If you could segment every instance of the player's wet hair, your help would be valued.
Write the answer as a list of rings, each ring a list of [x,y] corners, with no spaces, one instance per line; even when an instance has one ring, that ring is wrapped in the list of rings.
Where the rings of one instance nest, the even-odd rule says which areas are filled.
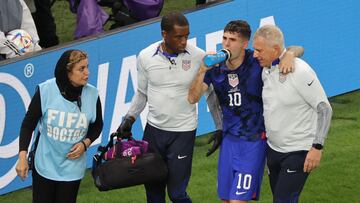
[[[186,18],[182,13],[176,12],[172,12],[163,16],[161,22],[161,30],[164,31],[168,32],[172,31],[175,25],[182,26],[189,26],[188,20]]]
[[[248,40],[250,40],[251,33],[251,29],[249,24],[245,21],[241,20],[233,20],[235,21],[230,21],[226,26],[225,25],[224,32],[237,33],[244,38]]]

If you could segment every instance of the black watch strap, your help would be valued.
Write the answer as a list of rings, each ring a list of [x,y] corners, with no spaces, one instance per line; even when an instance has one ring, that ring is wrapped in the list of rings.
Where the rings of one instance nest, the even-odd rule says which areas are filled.
[[[314,143],[313,145],[312,143],[312,147],[318,150],[322,150],[323,149],[323,145],[318,143]]]

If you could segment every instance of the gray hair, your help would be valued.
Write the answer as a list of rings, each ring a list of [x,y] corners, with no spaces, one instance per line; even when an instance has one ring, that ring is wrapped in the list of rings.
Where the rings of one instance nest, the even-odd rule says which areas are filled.
[[[263,37],[265,40],[270,46],[279,45],[282,51],[285,47],[284,46],[284,37],[282,32],[277,26],[273,25],[264,25],[257,30],[254,35],[254,38],[258,36]]]

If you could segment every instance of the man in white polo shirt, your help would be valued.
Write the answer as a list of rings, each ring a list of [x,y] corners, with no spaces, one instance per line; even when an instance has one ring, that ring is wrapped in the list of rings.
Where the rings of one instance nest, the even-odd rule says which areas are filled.
[[[138,87],[133,99],[131,106],[117,132],[123,132],[130,131],[135,119],[145,107],[147,102],[149,106],[149,111],[143,139],[149,142],[150,150],[159,153],[165,161],[168,167],[168,176],[166,181],[156,184],[146,184],[145,186],[148,203],[165,203],[165,190],[167,189],[168,195],[171,201],[175,203],[190,203],[192,202],[186,191],[187,186],[191,175],[191,168],[194,144],[198,119],[195,104],[190,104],[187,99],[189,87],[197,72],[205,54],[204,51],[187,43],[189,32],[189,24],[185,16],[180,13],[170,13],[162,17],[161,26],[163,41],[152,44],[140,52],[137,63],[138,79]],[[207,101],[213,116],[215,115],[217,129],[221,129],[222,124],[221,121],[221,115],[215,94],[209,93]],[[215,151],[217,145],[214,145],[210,152]],[[221,130],[219,130],[214,133],[221,136]]]
[[[270,185],[272,190],[274,203],[279,203],[298,202],[301,191],[305,183],[309,173],[319,165],[322,153],[324,143],[331,121],[332,110],[326,95],[313,69],[302,59],[296,58],[294,62],[294,73],[285,75],[280,73],[278,67],[279,59],[285,51],[283,34],[278,27],[271,25],[267,25],[258,29],[253,38],[254,57],[258,59],[263,69],[262,76],[264,84],[262,98],[263,96],[265,126],[268,138],[268,146],[267,163],[269,170]]]

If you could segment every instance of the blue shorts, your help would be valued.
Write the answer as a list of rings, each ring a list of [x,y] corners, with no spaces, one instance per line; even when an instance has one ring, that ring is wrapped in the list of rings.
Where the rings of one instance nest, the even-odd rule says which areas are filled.
[[[258,200],[260,192],[261,184],[264,171],[266,152],[266,139],[262,139],[254,141],[247,141],[238,137],[229,135],[224,137],[220,150],[220,155],[218,165],[218,195],[221,200]]]

